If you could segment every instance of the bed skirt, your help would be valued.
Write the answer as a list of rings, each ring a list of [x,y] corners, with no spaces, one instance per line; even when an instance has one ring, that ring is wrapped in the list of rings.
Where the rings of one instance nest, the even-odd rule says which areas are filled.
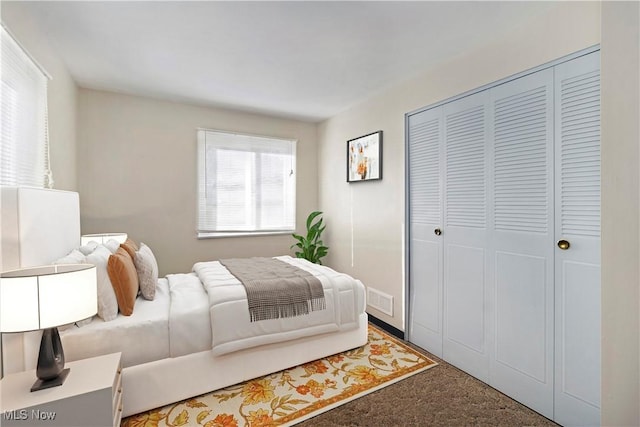
[[[123,417],[129,416],[265,375],[358,347],[366,344],[368,335],[367,313],[359,314],[358,329],[317,335],[280,343],[265,345],[215,357],[210,350],[174,358],[169,358],[133,366],[123,369]]]

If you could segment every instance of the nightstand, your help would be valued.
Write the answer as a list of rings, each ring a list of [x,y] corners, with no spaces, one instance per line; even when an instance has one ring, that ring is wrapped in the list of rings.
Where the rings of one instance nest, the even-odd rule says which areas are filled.
[[[16,426],[42,426],[115,427],[120,425],[122,410],[121,352],[67,363],[66,364],[71,370],[64,384],[60,386],[34,392],[29,391],[36,378],[35,370],[9,374],[0,381],[0,423],[1,427]]]

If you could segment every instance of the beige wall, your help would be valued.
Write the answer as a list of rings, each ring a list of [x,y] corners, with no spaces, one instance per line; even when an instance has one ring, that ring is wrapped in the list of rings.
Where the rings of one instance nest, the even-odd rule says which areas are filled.
[[[320,209],[325,211],[328,224],[327,238],[330,248],[328,264],[361,279],[365,284],[394,296],[394,316],[390,317],[374,309],[367,310],[373,315],[404,331],[404,260],[403,240],[404,212],[404,113],[417,109],[553,60],[600,42],[600,3],[566,2],[552,9],[547,14],[536,17],[516,31],[482,48],[467,52],[410,81],[382,93],[322,123],[319,127],[319,165]],[[383,181],[350,184],[345,183],[346,140],[377,130],[383,130]]]
[[[50,156],[55,188],[66,190],[76,190],[76,107],[77,87],[63,62],[49,43],[46,36],[21,2],[2,2],[0,9],[2,20],[22,45],[47,71],[53,77],[49,82],[48,93]]]
[[[602,425],[640,426],[640,261],[640,208],[639,204],[640,188],[639,161],[640,127],[640,8],[638,2],[602,2],[602,71],[602,366]]]
[[[289,254],[293,239],[289,235],[196,240],[196,172],[196,127],[207,128],[294,139],[298,140],[297,151],[297,227],[302,230],[308,213],[317,208],[316,128],[314,124],[226,110],[200,107],[80,88],[78,106],[78,186],[81,202],[82,233],[125,231],[135,240],[145,242],[154,252],[158,260],[161,275],[190,271],[194,262],[236,256],[265,256]]]

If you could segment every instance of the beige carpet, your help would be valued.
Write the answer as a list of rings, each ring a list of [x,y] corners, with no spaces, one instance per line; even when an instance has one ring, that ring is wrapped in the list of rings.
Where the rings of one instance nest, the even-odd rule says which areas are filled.
[[[374,326],[369,326],[369,344],[353,350],[260,378],[130,417],[122,422],[123,427],[179,426],[227,427],[250,426],[270,426],[293,425],[426,370],[437,365],[437,363]]]

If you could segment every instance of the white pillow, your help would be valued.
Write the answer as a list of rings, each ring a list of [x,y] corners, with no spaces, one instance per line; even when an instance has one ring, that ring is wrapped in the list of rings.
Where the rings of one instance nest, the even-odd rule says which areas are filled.
[[[96,248],[94,252],[85,258],[85,263],[96,265],[98,302],[98,316],[105,321],[109,321],[115,319],[118,314],[118,306],[115,293],[107,271],[107,265],[111,252],[105,247],[101,245]]]
[[[137,271],[139,282],[140,290],[143,297],[148,300],[153,300],[155,297],[156,288],[158,280],[158,267],[157,262],[150,248],[141,242],[139,250],[135,254],[134,263]]]
[[[111,239],[104,243],[104,245],[112,254],[115,253],[120,246],[120,243],[114,239]]]
[[[53,264],[77,264],[84,263],[85,255],[81,253],[78,249],[73,249],[70,253],[63,257],[53,262]]]
[[[90,254],[95,250],[98,245],[98,243],[94,241],[90,241],[85,245],[81,246],[78,250],[83,254],[85,255],[85,256]]]

